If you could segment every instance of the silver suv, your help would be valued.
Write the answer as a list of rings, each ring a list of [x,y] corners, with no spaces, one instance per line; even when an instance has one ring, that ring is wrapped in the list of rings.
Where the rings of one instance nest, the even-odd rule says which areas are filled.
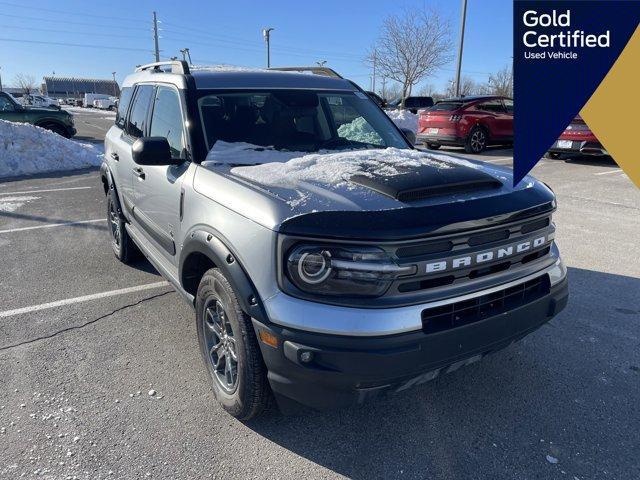
[[[218,68],[191,70],[184,61],[144,65],[124,81],[116,121],[105,139],[105,161],[101,168],[114,254],[128,263],[141,251],[195,310],[199,345],[218,400],[231,415],[246,419],[260,414],[274,397],[282,411],[294,411],[302,405],[320,409],[357,404],[383,393],[403,390],[493,353],[537,329],[564,308],[568,294],[566,271],[554,241],[555,196],[549,188],[529,176],[514,189],[510,169],[415,150],[407,137],[359,87],[328,69],[236,70]]]

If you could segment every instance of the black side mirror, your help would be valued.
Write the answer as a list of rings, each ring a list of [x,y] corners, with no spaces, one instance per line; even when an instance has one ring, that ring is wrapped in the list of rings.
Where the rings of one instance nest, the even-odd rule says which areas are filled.
[[[174,165],[182,163],[182,159],[173,159],[170,147],[166,138],[162,137],[143,137],[136,140],[132,147],[132,155],[135,163],[141,165]]]
[[[414,131],[409,129],[403,128],[400,129],[412,146],[413,145],[415,145],[416,141],[416,135]]]

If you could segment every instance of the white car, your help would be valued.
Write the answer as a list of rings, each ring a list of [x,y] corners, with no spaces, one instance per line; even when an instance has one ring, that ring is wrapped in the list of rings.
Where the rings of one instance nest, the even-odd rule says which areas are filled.
[[[23,95],[20,99],[21,103],[24,105],[39,107],[47,107],[59,109],[60,107],[57,101],[49,97],[43,95],[37,94],[29,94]]]

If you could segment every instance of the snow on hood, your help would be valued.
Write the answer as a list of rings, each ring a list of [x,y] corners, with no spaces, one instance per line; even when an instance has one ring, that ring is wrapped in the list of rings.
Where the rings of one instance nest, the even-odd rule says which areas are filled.
[[[70,170],[100,165],[103,157],[101,149],[94,145],[81,143],[67,139],[48,130],[28,124],[11,122],[0,120],[0,178],[32,174],[43,172]]]
[[[294,187],[302,183],[312,183],[336,186],[340,186],[346,183],[353,175],[377,175],[392,176],[401,174],[400,169],[415,167],[426,165],[442,169],[451,168],[447,163],[432,158],[427,154],[414,150],[391,148],[381,149],[353,150],[331,153],[323,153],[305,154],[298,158],[294,158],[284,162],[274,162],[245,167],[236,167],[231,170],[232,174],[263,185],[282,186],[290,186]]]
[[[224,164],[231,165],[254,165],[273,162],[285,162],[292,159],[304,156],[306,152],[277,150],[272,146],[259,146],[244,142],[233,142],[233,143],[217,140],[213,147],[208,153],[206,158],[202,165],[206,167]]]

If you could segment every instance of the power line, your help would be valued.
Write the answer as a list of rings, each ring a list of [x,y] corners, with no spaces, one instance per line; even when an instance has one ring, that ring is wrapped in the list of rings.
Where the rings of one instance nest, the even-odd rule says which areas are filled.
[[[109,24],[100,24],[83,22],[79,22],[64,20],[64,24],[87,26],[94,27],[115,28],[133,30],[149,31],[149,28],[135,27],[126,26]],[[34,17],[18,15],[2,13],[0,13],[0,17],[6,17],[46,22],[59,24],[61,20],[50,19],[46,18]]]
[[[36,10],[44,12],[57,13],[67,15],[74,15],[78,16],[105,19],[111,19],[121,21],[127,21],[139,23],[140,21],[137,19],[123,17],[107,16],[99,14],[93,14],[74,12],[70,11],[58,10],[43,8],[39,6],[27,6],[10,2],[0,1],[0,5],[3,5],[31,10]]]
[[[8,38],[0,38],[0,41],[8,42],[21,43],[26,43],[48,45],[65,46],[87,48],[94,48],[114,50],[134,51],[150,53],[150,50],[139,48],[108,46],[103,45],[81,44],[61,42],[41,41],[20,39]]]
[[[0,25],[0,28],[15,29],[44,32],[57,33],[69,34],[76,35],[86,35],[107,37],[126,38],[133,38],[137,39],[144,40],[144,37],[131,35],[111,34],[105,33],[85,32],[66,30],[62,30],[43,28],[37,28],[20,26],[8,25]]]

